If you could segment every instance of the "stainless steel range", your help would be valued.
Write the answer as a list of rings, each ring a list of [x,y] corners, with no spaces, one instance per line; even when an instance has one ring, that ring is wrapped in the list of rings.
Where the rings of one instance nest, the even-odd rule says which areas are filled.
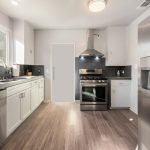
[[[80,78],[80,109],[83,110],[107,110],[108,108],[108,81],[107,79],[102,77],[102,69],[97,69],[91,70],[85,69],[81,69],[79,70]]]

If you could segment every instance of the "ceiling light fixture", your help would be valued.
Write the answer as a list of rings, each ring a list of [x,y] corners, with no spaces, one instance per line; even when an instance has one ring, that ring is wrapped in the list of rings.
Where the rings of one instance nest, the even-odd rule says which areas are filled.
[[[11,0],[12,5],[17,6],[18,6],[20,1],[18,0]]]
[[[106,1],[104,0],[90,0],[89,5],[89,10],[92,12],[99,12],[105,9],[106,5]]]

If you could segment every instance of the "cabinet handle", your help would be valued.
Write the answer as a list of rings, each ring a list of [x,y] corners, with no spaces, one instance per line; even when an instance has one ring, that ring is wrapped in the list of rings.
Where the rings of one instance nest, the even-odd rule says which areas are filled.
[[[20,99],[25,97],[25,93],[21,93],[20,95],[19,93],[19,97]]]
[[[25,97],[25,91],[23,94],[23,97]]]
[[[124,85],[124,83],[120,83],[120,85]]]

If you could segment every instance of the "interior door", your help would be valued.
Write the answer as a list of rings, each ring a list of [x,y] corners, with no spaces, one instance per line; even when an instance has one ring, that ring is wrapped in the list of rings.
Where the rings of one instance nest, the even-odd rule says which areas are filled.
[[[74,48],[74,44],[55,44],[53,45],[52,46],[52,101],[57,102],[71,102],[75,100],[75,57]]]

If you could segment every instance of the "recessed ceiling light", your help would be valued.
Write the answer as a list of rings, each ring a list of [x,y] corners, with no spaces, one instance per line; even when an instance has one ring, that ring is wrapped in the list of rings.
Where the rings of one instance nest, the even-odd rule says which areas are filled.
[[[19,5],[19,0],[11,0],[12,5],[17,6]]]
[[[106,5],[106,1],[104,0],[90,0],[89,5],[89,10],[93,12],[99,12],[103,10],[104,8],[105,10]]]
[[[84,56],[81,56],[80,59],[83,60],[85,59]]]
[[[99,56],[96,56],[95,59],[96,60],[98,61],[99,60]]]
[[[135,120],[132,118],[130,118],[129,121],[131,121],[131,122]]]

